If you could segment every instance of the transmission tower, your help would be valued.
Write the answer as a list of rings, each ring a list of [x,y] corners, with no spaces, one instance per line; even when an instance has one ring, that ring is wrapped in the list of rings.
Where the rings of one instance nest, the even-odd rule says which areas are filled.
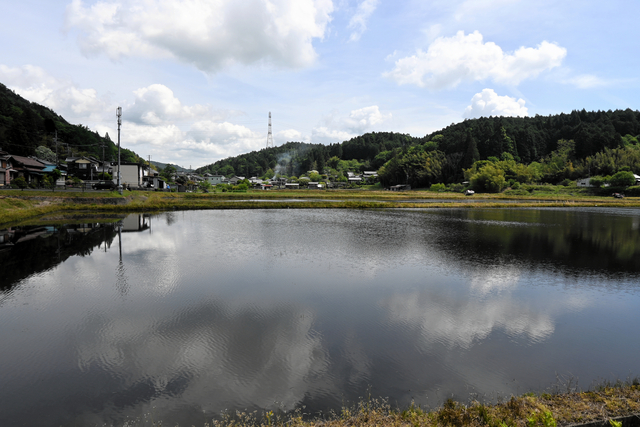
[[[269,112],[268,131],[267,139],[266,148],[272,147],[274,146],[272,132],[271,113],[272,112]]]

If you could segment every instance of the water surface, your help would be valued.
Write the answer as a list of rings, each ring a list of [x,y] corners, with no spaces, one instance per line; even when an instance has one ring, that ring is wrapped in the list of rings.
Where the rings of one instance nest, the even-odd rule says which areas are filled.
[[[439,406],[445,398],[492,400],[499,396],[546,390],[568,380],[587,388],[595,381],[623,379],[640,373],[640,341],[637,330],[640,320],[640,210],[636,209],[549,209],[351,210],[238,210],[177,212],[151,216],[135,215],[113,222],[16,228],[0,232],[0,425],[102,425],[151,416],[168,424],[199,425],[229,409],[329,411],[367,394],[388,397],[393,405]]]

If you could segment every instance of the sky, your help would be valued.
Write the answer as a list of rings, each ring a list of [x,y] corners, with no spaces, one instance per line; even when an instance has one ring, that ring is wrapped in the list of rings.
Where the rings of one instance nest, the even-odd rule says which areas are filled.
[[[569,113],[573,110],[640,109],[640,38],[637,34],[638,0],[536,0],[43,0],[0,0],[0,82],[30,101],[45,105],[75,124],[82,124],[117,142],[116,107],[122,107],[121,145],[147,159],[197,168],[224,158],[266,148],[270,112],[274,146],[293,141],[328,144],[341,142],[368,132],[392,131],[420,137],[466,119],[484,116],[528,116]]]

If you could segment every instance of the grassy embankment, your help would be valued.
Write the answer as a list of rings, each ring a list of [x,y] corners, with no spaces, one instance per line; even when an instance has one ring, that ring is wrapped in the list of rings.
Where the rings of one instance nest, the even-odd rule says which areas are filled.
[[[156,212],[172,210],[216,209],[350,208],[354,209],[377,208],[477,208],[587,206],[640,207],[640,198],[615,199],[611,197],[594,196],[583,192],[539,191],[527,195],[497,194],[477,194],[469,198],[459,193],[444,193],[421,191],[394,193],[387,191],[360,191],[342,190],[320,191],[315,190],[279,191],[251,191],[244,193],[199,193],[125,192],[122,196],[116,192],[34,191],[4,190],[0,195],[0,224],[12,223],[53,213],[108,212]]]
[[[601,386],[592,391],[534,395],[529,393],[522,396],[505,399],[494,405],[485,405],[476,401],[464,404],[448,399],[443,406],[435,410],[427,411],[413,405],[403,410],[392,408],[387,402],[375,400],[364,400],[354,407],[342,409],[341,413],[333,413],[312,417],[299,410],[289,414],[279,415],[269,412],[260,415],[256,412],[228,414],[221,420],[216,420],[204,426],[227,427],[423,427],[552,427],[595,422],[599,421],[610,427],[620,427],[615,418],[635,416],[629,425],[640,425],[640,385],[636,379],[631,383],[619,383],[615,385]],[[152,425],[159,426],[165,425],[160,422]]]

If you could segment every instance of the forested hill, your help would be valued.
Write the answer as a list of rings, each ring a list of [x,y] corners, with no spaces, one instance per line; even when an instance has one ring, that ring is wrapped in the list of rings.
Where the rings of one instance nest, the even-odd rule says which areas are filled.
[[[310,170],[323,170],[327,165],[335,169],[335,160],[362,160],[357,165],[364,170],[378,169],[386,160],[377,156],[381,153],[396,149],[400,149],[419,143],[422,139],[399,133],[382,132],[380,133],[368,133],[345,142],[326,145],[297,142],[289,142],[280,146],[260,150],[221,160],[195,170],[200,173],[208,172],[227,176],[235,174],[246,176],[261,176],[276,172],[287,176],[303,174]]]
[[[381,178],[385,184],[407,182],[420,186],[438,182],[449,183],[464,179],[462,170],[470,168],[477,160],[511,158],[519,164],[528,165],[534,162],[550,162],[559,151],[559,141],[571,141],[570,148],[562,148],[564,166],[571,170],[543,179],[560,180],[584,174],[580,166],[592,173],[614,173],[619,167],[627,167],[640,174],[640,149],[637,138],[640,134],[640,111],[624,110],[588,112],[584,110],[559,115],[526,117],[492,117],[466,120],[420,138],[398,133],[369,133],[344,142],[327,145],[290,142],[279,147],[265,149],[222,160],[199,169],[199,172],[220,173],[226,175],[262,176],[277,172],[287,176],[304,174],[310,170],[343,169],[378,170],[383,166]]]
[[[607,148],[616,148],[623,144],[622,137],[627,135],[636,136],[640,135],[640,111],[626,110],[588,112],[584,110],[559,115],[527,117],[495,117],[466,120],[461,123],[453,125],[427,136],[427,140],[438,140],[438,149],[448,154],[467,152],[467,130],[471,129],[471,135],[475,139],[480,158],[485,159],[491,156],[498,156],[507,151],[524,163],[542,159],[556,149],[559,140],[575,140],[575,155],[577,159],[583,159]]]
[[[69,123],[62,117],[47,107],[28,101],[15,93],[0,83],[0,149],[14,155],[29,156],[35,155],[36,149],[40,146],[46,147],[55,153],[57,147],[53,138],[57,129],[58,150],[59,158],[63,160],[68,155],[91,155],[98,159],[102,159],[102,148],[104,143],[105,160],[117,160],[117,147],[107,134],[104,137],[82,125],[74,125]],[[137,162],[142,161],[137,154],[130,150],[121,148],[121,160],[127,162]]]

